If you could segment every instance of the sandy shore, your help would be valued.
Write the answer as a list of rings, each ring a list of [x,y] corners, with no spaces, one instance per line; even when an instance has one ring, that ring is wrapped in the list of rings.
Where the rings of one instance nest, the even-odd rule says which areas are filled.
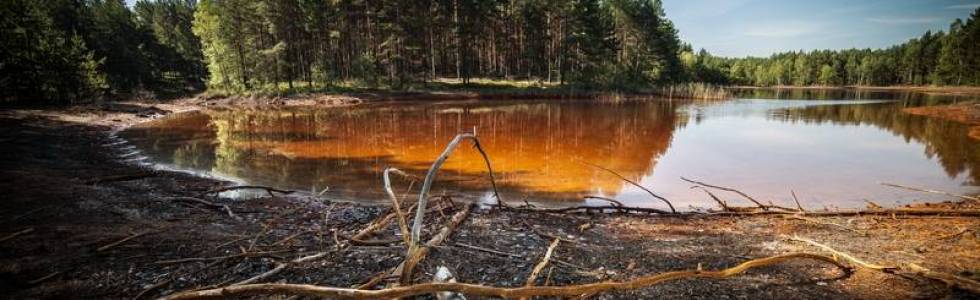
[[[392,221],[370,238],[379,243],[357,243],[348,238],[389,212],[390,208],[331,202],[302,194],[280,195],[245,201],[213,197],[206,192],[230,183],[173,172],[152,170],[127,162],[126,152],[108,138],[111,131],[170,113],[226,105],[242,105],[244,100],[192,98],[163,103],[125,102],[103,106],[1,111],[0,192],[6,198],[0,206],[0,291],[9,298],[154,298],[185,290],[226,286],[269,271],[284,262],[315,253],[325,253],[320,259],[294,264],[260,282],[304,283],[342,287],[357,286],[400,263],[406,250],[402,244],[383,242],[400,239],[398,227]],[[626,279],[665,271],[727,268],[749,259],[794,252],[825,253],[820,249],[789,239],[795,235],[812,239],[876,264],[914,263],[938,271],[975,279],[980,275],[980,219],[973,217],[931,216],[924,217],[894,216],[797,217],[773,215],[722,216],[718,215],[671,216],[613,213],[560,214],[475,208],[443,245],[434,248],[417,269],[414,282],[430,282],[437,267],[446,266],[460,282],[498,286],[521,286],[555,237],[563,239],[536,284],[554,286]],[[847,273],[827,263],[802,260],[752,270],[730,279],[684,279],[641,289],[598,294],[595,299],[676,298],[884,299],[907,298],[968,298],[977,296],[933,280],[912,276],[900,276],[859,268]],[[432,235],[466,204],[443,201],[433,204],[422,236]],[[347,96],[305,99],[301,102],[255,99],[253,105],[355,105],[363,100]],[[930,205],[952,209],[978,209],[976,201]]]

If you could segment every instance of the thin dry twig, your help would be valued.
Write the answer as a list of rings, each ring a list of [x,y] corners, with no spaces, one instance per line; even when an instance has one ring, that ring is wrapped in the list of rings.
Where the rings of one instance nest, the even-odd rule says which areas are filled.
[[[539,274],[548,264],[553,253],[555,249],[558,245],[561,239],[556,238],[549,246],[546,251],[540,262],[533,268],[524,286],[534,286],[536,281]]]
[[[660,196],[656,194],[652,191],[645,187],[627,178],[615,171],[608,168],[587,162],[581,161],[584,164],[606,171],[616,176],[622,180],[643,190],[653,197],[662,201],[667,204],[673,214],[677,212],[672,203],[665,198]]]
[[[134,234],[114,242],[98,248],[97,247],[96,252],[102,252],[108,250],[124,243],[128,241],[153,232],[148,230],[149,231],[145,231]]]
[[[232,286],[221,288],[180,293],[163,298],[168,300],[222,298],[233,296],[282,294],[360,299],[398,298],[428,294],[444,291],[483,296],[493,296],[505,298],[515,298],[539,296],[572,297],[616,290],[631,290],[648,287],[670,281],[691,278],[703,278],[722,279],[738,275],[750,269],[777,264],[792,260],[809,259],[830,263],[843,269],[848,269],[833,257],[808,253],[792,253],[750,260],[733,267],[716,271],[692,270],[667,272],[640,277],[627,281],[612,281],[566,286],[499,287],[462,283],[428,283],[377,290],[367,290],[299,284],[256,284]]]
[[[747,194],[738,190],[732,188],[724,187],[713,185],[698,181],[689,179],[681,176],[681,179],[687,182],[707,187],[716,189],[735,193],[752,202],[760,208],[764,210],[769,210],[769,208],[776,208],[786,210],[794,210],[786,208],[772,205],[764,205],[759,201]]]
[[[4,242],[8,240],[12,239],[18,236],[29,233],[34,231],[33,227],[29,228],[27,228],[7,235],[1,238],[0,237],[0,242]]]
[[[401,210],[399,201],[391,187],[391,182],[389,173],[393,172],[407,177],[409,175],[395,168],[386,168],[383,173],[384,187],[387,194],[392,202],[393,208],[397,218],[400,231],[401,231],[405,245],[411,245],[411,239],[405,215]]]
[[[955,197],[971,201],[980,201],[980,197],[973,197],[964,195],[949,193],[949,192],[927,189],[919,188],[889,183],[882,182],[881,185],[903,189],[921,192],[939,194]]]
[[[284,270],[291,265],[293,265],[315,260],[326,256],[327,252],[320,252],[307,256],[301,257],[285,263],[280,263],[274,268],[268,271],[245,280],[232,284],[231,286],[251,284],[272,276]]]
[[[791,194],[796,204],[798,209],[801,214],[805,214],[805,211],[800,202],[796,194],[795,195],[795,191],[791,190]]]

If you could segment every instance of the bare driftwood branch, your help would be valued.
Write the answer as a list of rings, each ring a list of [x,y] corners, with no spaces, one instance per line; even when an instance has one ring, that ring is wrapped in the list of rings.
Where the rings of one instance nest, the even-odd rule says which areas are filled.
[[[941,281],[948,285],[969,291],[975,294],[980,294],[980,282],[964,277],[945,273],[937,272],[922,267],[914,263],[909,263],[908,266],[909,271],[913,272],[923,277]]]
[[[411,245],[411,239],[405,215],[401,210],[399,201],[391,187],[390,172],[401,173],[404,177],[408,175],[395,168],[386,168],[383,173],[384,187],[387,194],[392,202],[393,208],[397,218],[400,231],[401,231],[405,245]]]
[[[939,194],[954,197],[960,198],[965,200],[974,201],[980,201],[980,197],[975,197],[963,195],[955,194],[943,191],[934,190],[918,188],[889,183],[884,183],[884,181],[881,185],[903,189],[914,191],[929,193]]]
[[[467,139],[472,140],[485,159],[490,175],[490,179],[494,189],[494,194],[497,195],[498,205],[503,206],[496,189],[495,179],[492,174],[492,169],[489,169],[490,164],[489,160],[478,143],[478,140],[474,134],[468,133],[458,135],[450,142],[442,153],[435,161],[428,170],[423,182],[419,195],[418,206],[412,227],[411,240],[414,244],[418,244],[420,239],[420,234],[425,211],[428,198],[428,194],[434,180],[439,170],[452,152],[462,140]]]
[[[834,249],[828,246],[809,239],[794,236],[791,240],[803,242],[822,249],[861,267],[886,273],[891,273],[895,274],[900,273],[910,273],[931,279],[941,281],[951,286],[957,287],[971,292],[976,294],[980,294],[980,282],[964,277],[950,274],[932,271],[922,267],[914,263],[907,263],[904,268],[895,266],[884,266],[866,262],[848,254]]]
[[[623,176],[617,172],[608,168],[587,162],[581,161],[583,163],[608,172],[616,176],[622,180],[643,190],[653,197],[662,201],[667,204],[673,214],[677,212],[672,203],[665,198],[660,196],[656,194],[652,191],[645,187]]]
[[[616,290],[632,290],[652,286],[670,281],[691,278],[723,279],[738,275],[750,269],[777,264],[793,260],[808,259],[826,262],[847,270],[835,257],[808,253],[792,253],[750,260],[733,267],[716,271],[695,270],[675,271],[649,275],[626,281],[612,281],[566,286],[499,287],[462,283],[429,283],[397,287],[380,290],[368,290],[300,284],[253,284],[179,293],[163,298],[170,300],[224,298],[234,296],[282,294],[357,299],[398,298],[429,294],[444,291],[483,296],[493,296],[505,298],[515,298],[539,296],[572,297]]]
[[[549,246],[546,251],[540,262],[536,264],[529,276],[524,286],[534,286],[537,278],[539,274],[548,264],[553,253],[555,249],[558,245],[561,239],[556,238]]]
[[[254,283],[272,276],[279,273],[285,269],[289,266],[315,260],[326,256],[327,252],[320,252],[311,255],[298,258],[288,262],[279,264],[274,268],[268,271],[245,280],[232,284],[232,286],[240,285],[244,285]]]

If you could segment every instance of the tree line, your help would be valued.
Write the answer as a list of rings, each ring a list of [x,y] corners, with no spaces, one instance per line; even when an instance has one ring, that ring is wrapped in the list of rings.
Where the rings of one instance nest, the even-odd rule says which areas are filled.
[[[678,80],[681,69],[677,55],[680,43],[672,23],[666,18],[660,0],[533,0],[513,1],[491,0],[432,0],[428,1],[360,0],[321,1],[305,0],[202,0],[195,15],[194,32],[201,37],[212,87],[245,90],[285,84],[291,89],[298,81],[310,86],[326,85],[338,81],[358,81],[371,86],[383,85],[394,88],[431,81],[443,77],[459,78],[464,84],[474,77],[533,79],[557,83],[578,82],[602,85],[625,84],[646,84]]]
[[[980,7],[965,20],[958,19],[953,22],[947,32],[927,32],[904,43],[883,49],[816,50],[807,52],[802,51],[779,53],[766,58],[731,58],[715,57],[703,51],[697,54],[686,53],[685,61],[692,71],[694,80],[722,84],[731,84],[761,86],[788,85],[797,86],[824,85],[854,85],[877,86],[902,85],[980,85]]]
[[[133,95],[145,92],[158,93],[178,93],[189,88],[202,87],[207,75],[200,49],[200,41],[191,31],[196,2],[192,0],[171,0],[139,1],[131,9],[121,0],[5,0],[0,3],[0,94],[0,101],[37,101],[42,100],[73,101],[109,95]]]
[[[399,89],[428,84],[441,78],[456,78],[464,84],[477,77],[537,81],[595,89],[638,89],[681,82],[756,85],[980,85],[980,24],[976,21],[979,10],[966,20],[956,20],[948,32],[931,33],[887,49],[817,50],[780,53],[767,58],[722,58],[682,43],[672,22],[666,17],[660,0],[429,0],[425,1],[363,0],[140,0],[128,8],[123,0],[8,0],[0,2],[0,101],[37,100],[67,101],[116,95],[122,97],[154,93],[174,94],[207,88],[237,92],[289,90],[298,86],[314,90],[352,82],[361,86]]]

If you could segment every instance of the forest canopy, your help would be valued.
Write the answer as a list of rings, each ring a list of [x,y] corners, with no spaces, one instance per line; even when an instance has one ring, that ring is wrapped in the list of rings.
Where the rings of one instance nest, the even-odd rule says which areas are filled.
[[[724,84],[763,86],[774,86],[778,85],[801,86],[821,85],[826,86],[856,85],[867,86],[916,85],[980,85],[980,7],[965,20],[955,19],[946,32],[925,32],[922,36],[911,39],[904,43],[883,49],[865,49],[797,51],[774,54],[767,58],[730,58],[714,57],[703,51],[695,56],[685,56],[694,75],[693,80]]]
[[[291,91],[299,85],[310,91],[340,84],[395,89],[424,85],[441,78],[457,78],[464,84],[474,78],[543,81],[586,89],[632,90],[690,81],[720,84],[759,85],[980,85],[980,24],[976,21],[979,10],[966,20],[956,20],[947,32],[930,32],[892,48],[784,52],[767,58],[722,58],[680,42],[676,28],[667,17],[660,0],[442,0],[420,1],[371,0],[139,0],[130,8],[121,0],[7,0],[0,3],[0,56],[0,101],[77,101],[111,96],[174,95],[207,88],[232,92]]]

